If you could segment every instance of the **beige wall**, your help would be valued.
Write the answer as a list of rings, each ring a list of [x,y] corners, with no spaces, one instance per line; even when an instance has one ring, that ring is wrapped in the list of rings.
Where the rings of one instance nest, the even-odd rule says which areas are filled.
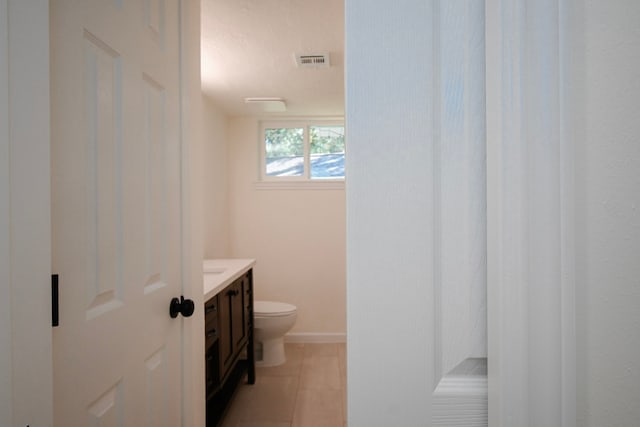
[[[254,271],[256,299],[273,300],[291,303],[298,307],[298,319],[291,333],[344,333],[346,329],[345,260],[345,203],[344,190],[256,190],[254,185],[258,178],[259,152],[259,121],[255,118],[234,118],[229,120],[228,133],[228,155],[230,224],[230,255],[235,258],[248,257],[258,259]]]
[[[203,205],[204,215],[203,222],[204,244],[204,259],[229,257],[229,216],[227,135],[227,117],[214,103],[210,98],[203,96],[203,164],[204,194]]]

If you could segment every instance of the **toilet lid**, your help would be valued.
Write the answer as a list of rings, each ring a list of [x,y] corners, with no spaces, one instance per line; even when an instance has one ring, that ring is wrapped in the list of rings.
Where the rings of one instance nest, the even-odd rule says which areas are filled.
[[[280,302],[266,301],[254,301],[254,314],[262,316],[276,316],[290,314],[296,312],[296,306],[289,304]]]

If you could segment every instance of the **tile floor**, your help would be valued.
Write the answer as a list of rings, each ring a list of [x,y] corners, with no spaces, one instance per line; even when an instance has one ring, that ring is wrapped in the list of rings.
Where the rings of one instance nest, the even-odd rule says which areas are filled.
[[[346,427],[346,344],[298,344],[290,343],[285,344],[287,363],[277,367],[257,369],[255,385],[241,384],[221,425],[223,427]]]

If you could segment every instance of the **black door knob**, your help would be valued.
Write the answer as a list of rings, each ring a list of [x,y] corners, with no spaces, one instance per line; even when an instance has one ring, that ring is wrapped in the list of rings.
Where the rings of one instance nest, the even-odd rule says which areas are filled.
[[[170,305],[170,314],[171,318],[176,318],[181,313],[184,317],[190,317],[193,313],[195,308],[194,303],[191,299],[186,299],[182,295],[179,300],[178,298],[172,298]]]

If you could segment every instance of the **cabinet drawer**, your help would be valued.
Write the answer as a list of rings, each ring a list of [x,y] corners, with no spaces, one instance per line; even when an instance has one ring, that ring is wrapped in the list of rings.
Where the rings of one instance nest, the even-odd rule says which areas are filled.
[[[205,348],[208,349],[214,345],[215,343],[219,338],[219,331],[217,323],[212,325],[208,323],[205,327]]]
[[[205,348],[208,349],[218,340],[220,331],[219,329],[218,310],[218,296],[215,296],[206,302],[205,307]]]
[[[218,320],[219,304],[218,297],[217,295],[209,299],[205,304],[205,323],[207,330],[210,327],[216,327],[217,329]]]
[[[213,316],[217,318],[218,308],[218,295],[216,295],[208,300],[205,304],[205,319],[208,321],[211,316]]]

